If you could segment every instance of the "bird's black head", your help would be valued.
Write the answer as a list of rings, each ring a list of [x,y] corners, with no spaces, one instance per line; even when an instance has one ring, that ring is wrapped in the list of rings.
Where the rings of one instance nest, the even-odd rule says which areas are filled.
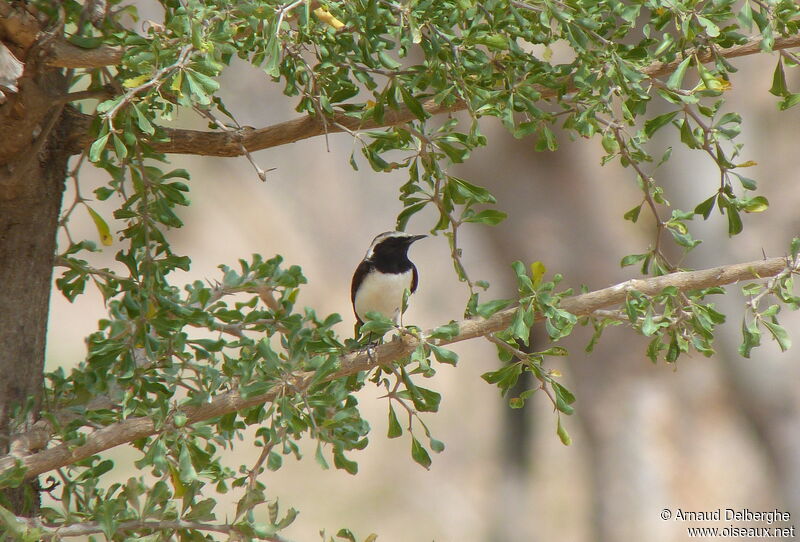
[[[407,253],[409,246],[414,242],[427,236],[425,235],[414,235],[402,232],[392,231],[380,234],[373,241],[366,255],[366,259],[371,261],[380,267],[388,266],[393,267],[397,266],[403,268],[410,267],[410,261],[408,260]]]

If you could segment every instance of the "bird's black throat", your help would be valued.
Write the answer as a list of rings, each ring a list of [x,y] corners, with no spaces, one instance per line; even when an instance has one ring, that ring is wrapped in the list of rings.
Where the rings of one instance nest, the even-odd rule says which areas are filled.
[[[380,272],[396,274],[406,272],[410,270],[414,267],[407,254],[410,245],[412,241],[406,238],[402,238],[394,239],[390,238],[377,245],[369,259],[372,264],[374,269]]]

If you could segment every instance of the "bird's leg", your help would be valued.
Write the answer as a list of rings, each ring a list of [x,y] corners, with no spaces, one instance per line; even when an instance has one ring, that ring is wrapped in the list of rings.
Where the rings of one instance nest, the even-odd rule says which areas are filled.
[[[373,342],[373,331],[368,331],[365,335],[361,333],[360,326],[356,325],[356,340],[359,345],[352,351],[366,354],[371,363],[375,361],[375,347],[381,343],[380,339],[374,340]]]
[[[370,363],[375,363],[376,359],[375,354],[375,348],[377,344],[378,343],[368,343],[365,348],[365,351],[367,356]]]

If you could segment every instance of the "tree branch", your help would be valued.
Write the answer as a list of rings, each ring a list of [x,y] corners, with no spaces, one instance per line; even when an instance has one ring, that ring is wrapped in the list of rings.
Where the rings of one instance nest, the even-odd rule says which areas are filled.
[[[786,258],[773,258],[696,271],[674,273],[654,278],[634,279],[600,290],[563,299],[559,306],[577,316],[587,316],[598,310],[621,304],[632,290],[655,296],[670,285],[681,291],[689,291],[730,284],[745,280],[762,279],[775,276],[788,268],[795,272],[798,267],[797,262],[788,262]],[[157,434],[165,428],[157,428],[154,420],[148,417],[125,419],[87,434],[83,444],[65,443],[25,456],[7,455],[0,458],[0,479],[18,463],[27,469],[24,478],[31,478],[48,471],[65,466],[125,443]],[[296,375],[266,393],[244,398],[237,389],[220,395],[209,402],[181,409],[189,423],[196,423],[269,402],[282,395],[303,392],[310,386],[315,372],[304,372]],[[403,333],[399,339],[376,347],[373,352],[351,352],[341,356],[341,368],[324,380],[329,381],[390,364],[410,355],[419,345],[419,339]],[[516,306],[499,312],[486,319],[470,319],[459,322],[459,333],[450,339],[435,341],[439,346],[472,339],[505,329],[513,322]]]
[[[57,39],[50,45],[45,63],[49,66],[63,68],[96,68],[115,65],[120,63],[123,53],[123,49],[118,47],[102,46],[91,49],[80,48],[62,39]]]
[[[257,129],[250,127],[221,132],[214,132],[183,129],[164,128],[163,133],[166,139],[150,142],[158,152],[225,157],[241,156],[245,153],[280,146],[320,135],[346,131],[365,130],[402,124],[417,119],[416,115],[403,105],[397,110],[387,110],[381,123],[371,119],[365,121],[340,113],[335,114],[325,122],[318,117],[307,116]],[[93,116],[76,113],[80,117],[77,125],[74,152],[79,152],[90,145],[93,140],[89,128]],[[760,52],[761,37],[755,37],[743,44],[716,51],[718,55],[727,58],[746,56]],[[430,115],[461,111],[467,108],[467,104],[460,100],[449,106],[438,104],[432,99],[422,103],[423,109]],[[674,71],[684,58],[680,58],[670,62],[656,62],[641,70],[648,77],[659,77]],[[800,35],[776,38],[773,50],[780,50],[800,46]],[[542,99],[553,98],[560,91],[541,86],[535,86]],[[714,60],[714,53],[708,49],[697,53],[700,62],[706,63]],[[696,54],[693,50],[686,55]]]
[[[102,46],[92,49],[84,49],[71,44],[61,37],[57,37],[47,44],[43,51],[45,64],[52,67],[67,68],[96,68],[118,64],[122,57],[123,49],[118,47]],[[1,2],[0,7],[0,34],[22,49],[27,50],[43,37],[41,22],[36,17],[36,11],[32,8],[25,9],[13,7],[9,2]]]
[[[180,530],[191,530],[211,532],[230,535],[242,535],[241,531],[234,526],[226,524],[215,524],[182,520],[131,520],[121,522],[115,525],[115,532],[150,530],[154,531],[165,530],[171,531]],[[17,523],[31,531],[38,530],[42,540],[60,540],[66,537],[88,536],[94,534],[100,534],[105,532],[105,528],[98,523],[77,523],[69,525],[49,525],[36,518],[29,518],[14,516]],[[277,535],[262,537],[256,536],[255,539],[271,542],[285,542],[284,538]]]

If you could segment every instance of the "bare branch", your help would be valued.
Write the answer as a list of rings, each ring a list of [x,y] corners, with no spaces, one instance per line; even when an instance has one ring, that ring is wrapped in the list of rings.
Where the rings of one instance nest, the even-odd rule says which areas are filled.
[[[118,47],[102,46],[92,49],[84,49],[71,44],[61,37],[48,42],[43,51],[45,64],[52,67],[69,68],[94,68],[118,64],[122,57],[123,49]],[[4,1],[0,6],[0,30],[4,36],[20,48],[26,50],[31,47],[44,36],[41,23],[37,20],[34,9],[17,8]]]
[[[601,309],[605,309],[623,303],[630,292],[635,291],[654,296],[670,285],[683,292],[735,283],[740,281],[763,279],[775,276],[789,268],[794,272],[798,264],[781,257],[762,260],[688,272],[680,272],[652,278],[630,280],[604,289],[563,299],[560,306],[571,313],[580,316],[588,316]],[[25,456],[6,455],[0,458],[0,478],[19,462],[26,469],[25,478],[31,478],[48,471],[67,465],[122,444],[154,435],[160,431],[152,418],[139,417],[125,419],[89,433],[82,444],[66,443]],[[284,394],[293,394],[306,389],[310,386],[314,376],[314,372],[304,372],[293,376],[266,393],[244,398],[237,389],[220,395],[207,403],[182,409],[189,423],[199,422],[269,402]],[[353,352],[342,355],[340,369],[325,379],[329,381],[396,362],[412,353],[419,344],[419,340],[406,332],[397,340],[379,346],[370,352]],[[513,320],[516,306],[499,312],[487,319],[470,319],[459,322],[459,333],[450,339],[435,341],[440,346],[484,336],[507,328]]]
[[[320,117],[306,116],[259,129],[246,127],[236,130],[216,132],[163,128],[167,140],[150,142],[157,151],[165,153],[192,154],[208,156],[229,157],[241,156],[246,153],[279,146],[329,133],[371,129],[402,124],[416,119],[416,115],[404,106],[396,110],[386,110],[381,123],[373,120],[362,121],[341,113],[336,114],[325,122]],[[744,44],[717,51],[718,55],[727,58],[746,56],[760,52],[761,37],[754,37]],[[432,99],[422,103],[423,109],[430,115],[462,111],[468,107],[462,99],[449,106],[438,104]],[[92,138],[88,129],[92,116],[83,115],[76,127],[77,146],[73,151],[78,152],[92,143]],[[658,77],[673,72],[684,58],[680,58],[670,62],[657,62],[645,68],[642,72],[651,77]],[[776,38],[773,50],[780,50],[800,46],[800,35]],[[686,55],[697,54],[698,59],[704,63],[713,61],[714,57],[710,49],[699,52],[689,50]],[[535,90],[545,99],[554,97],[559,91],[536,85]]]
[[[122,532],[148,530],[157,531],[193,530],[232,535],[241,535],[241,531],[234,526],[226,524],[215,524],[182,520],[132,520],[121,522],[115,526],[115,532]],[[69,525],[61,525],[51,526],[36,518],[17,517],[15,521],[31,530],[38,530],[42,540],[60,540],[67,537],[85,536],[104,533],[104,527],[97,523],[77,523]],[[278,535],[256,536],[255,539],[273,542],[282,542],[286,540]]]
[[[54,41],[50,46],[45,63],[51,67],[70,68],[96,68],[116,65],[120,63],[123,53],[123,49],[118,47],[102,46],[91,49],[80,48],[64,40],[59,39]]]

